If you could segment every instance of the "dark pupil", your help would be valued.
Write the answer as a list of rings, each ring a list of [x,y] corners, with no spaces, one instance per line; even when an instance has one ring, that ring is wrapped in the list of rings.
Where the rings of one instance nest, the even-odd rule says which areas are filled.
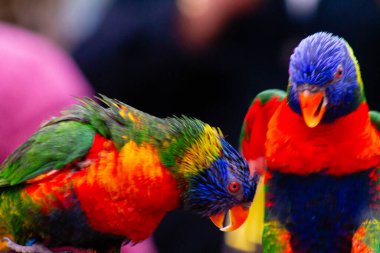
[[[237,187],[236,182],[235,184],[234,182],[232,186],[235,190]]]

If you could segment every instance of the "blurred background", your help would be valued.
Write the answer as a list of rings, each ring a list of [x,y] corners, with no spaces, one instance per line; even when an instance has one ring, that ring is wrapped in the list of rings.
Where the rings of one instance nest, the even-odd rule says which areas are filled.
[[[288,61],[293,49],[303,37],[319,31],[327,31],[343,37],[350,43],[360,64],[368,103],[372,109],[380,110],[380,0],[113,0],[0,0],[0,114],[2,121],[0,128],[0,161],[39,127],[39,122],[73,102],[72,97],[100,93],[119,100],[151,114],[162,117],[183,114],[198,118],[222,129],[229,142],[238,147],[239,133],[244,116],[254,96],[262,90],[270,88],[286,89],[288,74]],[[153,236],[146,244],[148,248],[127,248],[125,252],[239,252],[230,245],[224,245],[223,235],[210,221],[183,211],[174,211],[165,217]]]

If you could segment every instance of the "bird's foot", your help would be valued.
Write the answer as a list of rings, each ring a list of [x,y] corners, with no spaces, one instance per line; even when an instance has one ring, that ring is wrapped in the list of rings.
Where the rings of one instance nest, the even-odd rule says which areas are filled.
[[[7,247],[12,250],[19,253],[51,253],[53,252],[41,244],[37,243],[34,243],[34,244],[30,246],[26,246],[20,245],[16,243],[7,237],[5,237],[1,240],[4,242],[7,242]]]

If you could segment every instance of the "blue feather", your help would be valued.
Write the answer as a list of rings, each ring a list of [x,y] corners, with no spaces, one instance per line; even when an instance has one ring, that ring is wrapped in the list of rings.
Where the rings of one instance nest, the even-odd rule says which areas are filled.
[[[372,196],[370,192],[370,184],[369,175],[374,169],[366,171],[345,176],[338,177],[329,175],[315,174],[304,176],[292,174],[286,174],[274,171],[270,171],[272,177],[268,180],[267,195],[270,198],[267,200],[275,204],[269,208],[270,219],[279,220],[292,235],[291,241],[292,249],[296,252],[350,252],[352,240],[351,239],[355,231],[360,226],[362,219],[371,215],[367,213],[360,214],[360,210],[367,210],[372,200]]]
[[[203,216],[207,216],[226,211],[236,204],[245,202],[248,203],[252,202],[255,193],[258,180],[258,176],[257,175],[253,177],[250,175],[247,162],[241,158],[237,151],[232,146],[222,139],[223,150],[221,155],[217,160],[213,162],[209,169],[203,171],[189,180],[189,189],[186,195],[187,203],[187,208],[194,210]],[[236,181],[241,183],[241,191],[236,194],[231,194],[228,190],[228,186],[230,181]]]
[[[290,60],[289,75],[290,73],[288,95],[288,102],[291,108],[296,112],[301,115],[297,89],[302,85],[307,84],[325,90],[328,103],[326,112],[323,117],[322,122],[332,122],[336,119],[353,111],[358,107],[364,96],[358,82],[358,74],[355,65],[356,60],[350,55],[348,43],[343,39],[329,33],[321,32],[312,35],[302,40],[292,55]],[[335,74],[340,65],[343,70],[343,74],[342,78],[336,79]]]

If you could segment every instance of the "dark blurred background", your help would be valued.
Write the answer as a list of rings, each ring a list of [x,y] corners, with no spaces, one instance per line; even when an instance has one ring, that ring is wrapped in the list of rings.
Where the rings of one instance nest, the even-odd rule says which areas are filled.
[[[61,47],[72,57],[94,91],[115,98],[151,114],[162,117],[183,114],[198,118],[222,129],[228,140],[237,148],[241,124],[251,101],[259,91],[270,88],[286,89],[288,62],[293,49],[303,37],[319,31],[328,31],[345,38],[351,45],[360,64],[368,103],[372,109],[380,110],[380,0],[374,0],[165,0],[36,0],[32,3],[28,0],[2,0],[0,6],[0,19],[44,35]],[[223,252],[223,234],[207,219],[203,219],[182,211],[175,211],[167,215],[154,234],[153,242],[158,252]]]

